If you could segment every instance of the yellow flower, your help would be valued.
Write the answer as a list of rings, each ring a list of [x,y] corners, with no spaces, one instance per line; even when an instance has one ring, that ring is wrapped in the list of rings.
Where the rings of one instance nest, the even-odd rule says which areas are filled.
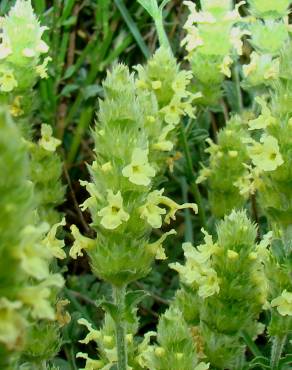
[[[233,260],[237,260],[239,256],[239,254],[235,251],[229,249],[227,252],[227,255],[228,259]]]
[[[164,118],[167,123],[173,125],[177,125],[180,121],[181,116],[185,113],[184,112],[181,102],[181,98],[179,96],[175,95],[169,104],[161,109],[161,112],[164,114]]]
[[[5,92],[9,92],[13,90],[14,88],[18,86],[17,80],[15,78],[12,70],[10,69],[2,69],[4,70],[0,70],[0,91]]]
[[[249,121],[248,124],[250,126],[249,130],[260,129],[264,129],[268,126],[270,125],[274,125],[276,123],[276,119],[272,116],[271,112],[269,109],[265,100],[259,97],[258,96],[255,100],[261,107],[261,112],[260,116],[256,119]]]
[[[101,225],[107,229],[115,229],[119,226],[124,222],[128,221],[129,217],[130,217],[128,213],[124,211],[123,206],[123,199],[119,190],[115,195],[112,190],[108,190],[108,197],[107,195],[108,206],[105,207],[98,212],[98,216],[102,217],[101,221]]]
[[[273,171],[283,164],[284,162],[280,152],[278,143],[277,139],[272,136],[264,135],[260,140],[261,144],[255,142],[254,145],[248,148],[249,155],[251,158],[254,165],[258,168],[264,171]]]
[[[17,117],[21,116],[24,112],[22,108],[21,107],[21,102],[22,96],[16,96],[13,101],[12,105],[9,106],[9,110],[12,116]]]
[[[141,185],[148,186],[152,180],[150,178],[155,176],[155,172],[154,168],[149,165],[148,160],[148,149],[144,150],[139,148],[135,148],[132,155],[132,159],[131,163],[127,166],[123,168],[122,172],[123,176],[129,178],[129,181],[137,185]]]
[[[292,316],[292,293],[290,292],[289,292],[285,289],[280,296],[272,300],[271,305],[273,307],[277,307],[278,312],[283,316]]]
[[[49,232],[46,237],[42,242],[43,246],[44,245],[50,250],[54,257],[61,259],[62,259],[66,258],[66,254],[64,250],[63,249],[65,245],[64,241],[56,238],[57,229],[61,226],[65,226],[66,224],[65,218],[63,218],[62,221],[52,226],[51,230]]]
[[[52,128],[51,126],[46,124],[42,124],[41,129],[41,138],[39,141],[39,145],[43,147],[46,150],[52,152],[54,152],[56,149],[61,143],[61,141],[60,140],[55,138],[52,136],[53,132]]]
[[[196,288],[198,288],[198,295],[204,299],[219,292],[220,291],[219,282],[216,271],[212,268],[211,257],[218,250],[218,246],[212,242],[212,238],[206,231],[202,230],[205,235],[205,244],[200,245],[196,248],[193,247],[191,243],[184,243],[183,248],[186,261],[184,266],[178,263],[170,264],[170,267],[175,270],[180,274],[181,278],[186,284]]]
[[[213,295],[220,292],[219,282],[216,271],[212,269],[209,269],[205,271],[205,275],[202,276],[199,280],[199,286],[198,295],[203,299]]]
[[[85,326],[88,330],[89,332],[86,337],[82,340],[79,340],[80,343],[87,344],[91,341],[95,341],[96,343],[100,338],[101,340],[101,335],[100,331],[93,329],[92,324],[87,321],[86,319],[82,318],[78,320],[78,324]]]
[[[212,171],[208,168],[206,167],[204,167],[200,170],[198,178],[196,179],[196,183],[199,184],[207,180],[207,178],[211,175]]]
[[[19,294],[19,298],[21,299],[23,303],[31,307],[31,313],[32,317],[38,319],[42,319],[55,320],[55,311],[50,302],[51,291],[50,287],[53,286],[60,288],[62,287],[64,282],[60,274],[50,275],[50,276],[47,280],[40,284],[35,286],[24,287]]]
[[[47,67],[48,63],[53,60],[52,59],[51,57],[46,57],[41,65],[36,66],[36,71],[40,78],[45,79],[43,78],[48,78]]]
[[[90,195],[90,197],[85,200],[80,206],[81,210],[84,211],[88,208],[91,208],[97,206],[97,199],[102,199],[102,197],[100,193],[99,193],[95,184],[87,181],[84,181],[80,180],[80,185],[85,187],[87,191]]]
[[[152,148],[157,150],[164,151],[169,151],[173,149],[174,143],[169,140],[166,140],[166,138],[169,132],[171,132],[175,127],[174,125],[170,124],[163,128],[161,133],[158,139],[158,142],[154,144],[153,144]]]
[[[180,71],[175,78],[175,79],[172,84],[172,88],[176,95],[180,97],[180,98],[184,98],[188,97],[187,87],[189,84],[192,78],[192,72],[190,71]]]
[[[156,242],[149,244],[148,243],[148,248],[151,250],[157,260],[164,260],[168,257],[166,257],[164,249],[162,245],[165,240],[167,237],[167,236],[176,234],[176,231],[173,229],[168,232],[164,233]]]
[[[233,27],[231,30],[230,35],[230,39],[232,44],[236,51],[238,55],[242,55],[243,51],[243,45],[242,36],[246,35],[250,35],[250,32],[246,30],[242,30],[238,27]]]
[[[220,69],[221,73],[222,73],[229,78],[231,77],[231,72],[230,67],[233,62],[232,58],[228,55],[226,56],[225,56],[221,65],[220,64]]]
[[[169,224],[171,219],[173,220],[177,219],[175,215],[178,210],[189,208],[193,209],[196,214],[198,211],[197,205],[193,203],[187,203],[180,205],[175,202],[169,198],[162,195],[164,190],[164,189],[159,190],[161,191],[156,190],[149,194],[147,198],[147,202],[144,206],[140,207],[140,213],[142,219],[146,219],[147,221],[152,227],[157,228],[161,227],[162,221],[161,215],[166,215],[165,220],[166,223]],[[166,205],[169,209],[167,214],[164,209],[158,206],[159,204]]]
[[[140,208],[140,217],[143,219],[147,220],[148,223],[154,228],[160,228],[162,224],[162,219],[161,215],[162,215],[166,214],[166,210],[164,208],[160,208],[158,205],[164,189],[160,190],[161,191],[156,190],[150,193],[149,194],[147,198],[147,203],[141,207]]]
[[[246,167],[246,173],[245,171],[244,175],[237,179],[237,180],[234,184],[239,190],[240,194],[246,197],[250,196],[248,195],[252,195],[261,187],[262,181],[260,177],[261,173],[261,172],[257,167],[253,167],[250,165],[244,164],[245,169]]]
[[[10,301],[4,297],[0,297],[0,342],[6,346],[8,350],[14,350],[21,349],[23,342],[24,338],[25,328],[27,324],[18,311],[21,308],[22,304],[20,301]]]
[[[109,162],[111,161],[107,162],[101,166],[101,170],[106,173],[106,172],[110,172],[113,168],[111,162]]]
[[[86,363],[84,368],[79,370],[98,370],[103,368],[104,367],[104,363],[102,361],[98,360],[96,360],[89,358],[88,354],[82,352],[78,352],[76,356],[77,358],[81,358],[86,360]]]
[[[70,229],[75,240],[72,247],[71,248],[69,254],[71,258],[75,259],[79,256],[83,256],[82,250],[85,249],[90,249],[94,247],[95,243],[95,241],[82,235],[81,234],[78,229],[75,225],[71,225]]]
[[[15,253],[15,257],[19,259],[21,264],[22,269],[28,274],[39,280],[46,279],[49,275],[49,263],[52,257],[51,251],[43,246],[40,241],[44,234],[48,229],[48,225],[44,223],[37,227],[30,225],[24,228],[21,234],[22,241],[20,247]]]
[[[187,36],[182,40],[181,45],[181,46],[185,46],[186,50],[190,53],[199,47],[205,44],[201,36],[200,35],[198,28],[195,26],[186,26],[184,27],[187,31]]]

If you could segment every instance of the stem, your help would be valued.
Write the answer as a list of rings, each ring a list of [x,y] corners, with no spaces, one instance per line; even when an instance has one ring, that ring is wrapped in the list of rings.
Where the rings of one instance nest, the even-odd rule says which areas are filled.
[[[118,308],[119,313],[115,324],[116,328],[116,342],[118,358],[118,370],[127,370],[127,352],[126,343],[125,339],[126,331],[125,325],[123,321],[123,313],[125,304],[125,300],[126,286],[120,287],[113,287],[113,294],[115,303]]]
[[[154,19],[158,37],[160,46],[162,46],[169,49],[170,50],[172,50],[170,45],[169,40],[166,34],[163,23],[163,18],[162,13]]]
[[[237,95],[238,105],[238,113],[241,113],[243,109],[243,101],[242,96],[240,83],[240,79],[239,68],[238,63],[236,63],[233,70],[233,79],[236,86]]]
[[[190,187],[198,207],[198,214],[200,221],[202,227],[206,229],[206,217],[204,208],[202,204],[202,200],[200,192],[197,184],[196,183],[196,177],[193,169],[193,165],[190,151],[188,145],[184,127],[182,122],[180,129],[180,130],[183,148],[187,164],[187,175],[189,179],[190,183]]]
[[[273,338],[273,342],[271,354],[271,363],[270,361],[271,369],[273,370],[277,370],[281,356],[283,350],[286,342],[287,337],[286,335],[284,336],[276,336]]]

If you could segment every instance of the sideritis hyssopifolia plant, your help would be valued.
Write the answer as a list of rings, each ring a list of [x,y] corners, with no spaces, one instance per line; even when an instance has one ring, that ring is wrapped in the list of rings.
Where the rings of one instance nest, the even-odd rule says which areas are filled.
[[[190,13],[184,27],[187,33],[182,43],[188,52],[187,57],[197,82],[195,87],[202,92],[201,104],[209,106],[217,105],[222,95],[222,84],[226,76],[231,78],[233,62],[237,60],[238,56],[242,55],[242,48],[243,44],[241,38],[247,31],[240,26],[243,21],[239,13],[239,7],[245,3],[240,1],[233,9],[232,1],[228,0],[201,0],[201,10],[197,11],[197,6],[194,2],[186,1],[184,3],[189,9]],[[234,70],[235,78],[238,78],[238,72]]]
[[[0,218],[1,222],[0,245],[1,260],[0,277],[0,368],[5,370],[28,369],[46,369],[46,360],[53,357],[58,351],[60,344],[58,319],[61,320],[61,313],[57,314],[55,306],[57,302],[57,295],[63,284],[63,278],[59,273],[55,273],[51,266],[54,256],[64,257],[63,241],[55,239],[57,226],[50,231],[47,223],[40,222],[36,210],[38,206],[35,202],[33,185],[29,179],[29,159],[25,144],[21,138],[19,132],[6,111],[1,110],[0,119],[0,147],[1,155],[0,160],[1,174],[0,189],[1,195]]]
[[[47,27],[41,26],[33,10],[30,0],[17,0],[7,15],[1,19],[0,24],[1,31],[0,54],[0,99],[1,105],[7,105],[12,116],[21,129],[25,139],[30,142],[29,148],[31,159],[31,179],[35,186],[35,195],[38,199],[38,211],[41,217],[52,225],[60,220],[60,215],[53,209],[63,201],[64,195],[64,189],[60,181],[62,170],[62,163],[55,150],[62,143],[52,136],[54,130],[48,125],[42,123],[40,135],[36,134],[35,129],[31,123],[37,100],[33,87],[39,79],[48,77],[47,65],[51,59],[49,56],[42,57],[48,54],[49,47],[42,38]],[[40,136],[39,142],[31,139],[35,136]]]
[[[258,322],[259,315],[267,301],[268,289],[268,282],[264,270],[264,264],[270,237],[269,233],[260,243],[256,245],[256,226],[249,221],[244,211],[233,211],[230,215],[225,217],[218,225],[217,230],[218,237],[215,243],[211,236],[203,230],[205,235],[203,244],[196,247],[187,242],[183,246],[186,261],[184,265],[175,262],[169,266],[179,272],[182,287],[173,303],[174,307],[179,308],[192,329],[195,340],[200,347],[200,357],[216,368],[223,369],[231,369],[242,368],[244,362],[244,355],[246,346],[242,338],[246,332],[253,339],[264,330],[264,326]]]
[[[162,160],[173,147],[172,136],[168,136],[176,122],[171,125],[167,121],[164,108],[171,103],[176,91],[163,90],[164,84],[178,76],[182,78],[182,89],[186,89],[188,82],[173,63],[168,52],[160,49],[146,68],[139,67],[139,80],[130,74],[128,68],[118,64],[108,75],[103,84],[105,99],[100,102],[100,110],[94,134],[96,160],[89,166],[92,182],[82,182],[91,196],[81,206],[83,210],[89,209],[92,217],[92,227],[96,234],[96,238],[92,239],[82,236],[74,224],[71,229],[75,240],[70,252],[71,257],[75,258],[83,253],[83,249],[87,252],[93,273],[113,286],[113,302],[105,302],[103,305],[107,312],[105,326],[100,333],[108,332],[110,324],[115,326],[110,335],[97,334],[94,338],[99,346],[100,360],[91,360],[87,354],[81,353],[77,356],[87,358],[85,369],[90,369],[91,363],[96,362],[96,368],[107,368],[116,363],[119,369],[142,368],[143,362],[135,351],[131,353],[129,340],[137,330],[133,325],[135,313],[135,292],[127,292],[127,284],[147,275],[154,260],[167,258],[162,245],[167,235],[174,234],[174,230],[167,231],[157,240],[151,243],[150,235],[153,228],[160,229],[164,220],[167,225],[179,209],[190,208],[197,212],[196,204],[188,204],[179,205],[164,195],[162,189],[157,189],[166,165]],[[171,66],[175,75],[169,76],[159,73],[159,68],[163,71],[164,65],[158,65],[162,57],[166,62],[166,67]],[[175,103],[180,104],[189,93],[180,91]],[[172,116],[172,120],[183,114],[185,110],[181,109]],[[79,322],[91,328],[90,323],[83,320]],[[103,340],[112,338],[110,344]],[[163,103],[159,106],[159,97]],[[144,78],[142,87],[141,74]]]

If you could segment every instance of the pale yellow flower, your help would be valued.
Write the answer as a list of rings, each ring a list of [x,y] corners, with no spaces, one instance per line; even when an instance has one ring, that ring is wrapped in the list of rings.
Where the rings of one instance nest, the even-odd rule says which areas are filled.
[[[13,101],[11,105],[9,106],[9,110],[12,116],[17,117],[21,116],[24,112],[21,106],[21,102],[22,96],[16,96]]]
[[[82,250],[89,250],[95,246],[95,241],[82,235],[81,234],[78,229],[75,225],[71,225],[70,229],[75,240],[74,241],[73,245],[70,250],[69,254],[71,258],[75,259],[79,256],[83,256],[83,254]]]
[[[88,353],[78,352],[76,356],[77,358],[81,358],[86,360],[86,363],[84,368],[80,369],[81,370],[99,370],[103,368],[104,364],[101,360],[96,360],[89,358]]]
[[[12,70],[7,68],[7,69],[0,70],[0,91],[5,92],[9,92],[13,90],[14,88],[18,86],[17,80],[15,78],[14,74]]]
[[[284,163],[282,156],[280,152],[278,143],[277,139],[272,136],[264,135],[260,140],[261,143],[254,142],[252,146],[248,148],[248,152],[251,159],[254,165],[258,168],[264,171],[273,171]]]
[[[21,349],[23,342],[24,338],[25,328],[27,324],[22,315],[18,312],[22,305],[21,301],[10,301],[4,297],[0,297],[0,343],[5,345],[9,350],[17,349]]]
[[[257,119],[251,120],[248,122],[249,128],[249,130],[260,129],[264,129],[267,127],[276,123],[276,118],[272,116],[272,114],[268,106],[266,101],[260,97],[256,97],[256,101],[261,107],[261,113]]]
[[[108,205],[102,209],[98,212],[98,216],[102,217],[101,221],[101,225],[107,229],[114,230],[124,222],[127,222],[130,216],[123,208],[123,200],[120,190],[115,195],[112,190],[108,190],[108,195],[107,197]]]
[[[281,316],[292,316],[292,293],[287,291],[286,289],[285,289],[280,296],[272,300],[271,305],[272,307],[276,307]]]
[[[91,341],[95,341],[96,342],[101,339],[101,335],[100,331],[93,329],[92,324],[87,321],[86,319],[82,318],[78,320],[78,324],[85,326],[88,330],[89,332],[86,337],[82,340],[79,340],[80,343],[87,344]]]
[[[132,159],[131,163],[127,166],[123,168],[122,172],[123,176],[129,178],[129,181],[137,185],[141,185],[148,186],[151,181],[151,177],[155,177],[155,171],[153,167],[148,163],[148,149],[144,150],[139,148],[135,148],[132,155]]]
[[[231,76],[231,71],[230,66],[231,66],[233,62],[232,58],[228,55],[226,55],[223,60],[222,64],[220,65],[220,69],[221,73],[228,77],[229,79]]]
[[[53,60],[52,59],[51,57],[46,57],[41,65],[36,66],[36,71],[39,76],[43,79],[48,78],[47,67],[48,63]]]
[[[52,152],[54,152],[59,145],[61,145],[61,141],[60,140],[55,138],[52,136],[53,132],[52,128],[51,126],[46,124],[42,124],[41,129],[41,138],[39,141],[39,145],[45,149],[46,150]]]
[[[146,204],[139,208],[141,218],[147,220],[148,223],[154,228],[160,228],[162,225],[162,215],[166,214],[166,210],[165,209],[158,206],[164,189],[160,190],[156,190],[152,192],[148,195]]]
[[[173,149],[174,145],[175,144],[171,141],[166,139],[167,135],[175,128],[175,126],[171,124],[169,124],[163,128],[161,133],[158,139],[158,142],[153,144],[152,147],[154,149],[161,151],[169,151]]]
[[[168,232],[164,233],[158,240],[153,243],[149,244],[148,244],[147,248],[151,250],[157,260],[164,260],[167,258],[163,247],[163,243],[168,236],[176,234],[176,231],[173,229]]]
[[[63,249],[65,245],[64,240],[60,240],[56,238],[57,229],[61,226],[65,226],[66,224],[65,218],[63,218],[62,221],[52,226],[52,227],[49,232],[41,243],[45,246],[50,250],[53,256],[59,259],[63,259],[66,258],[66,254],[64,250]]]

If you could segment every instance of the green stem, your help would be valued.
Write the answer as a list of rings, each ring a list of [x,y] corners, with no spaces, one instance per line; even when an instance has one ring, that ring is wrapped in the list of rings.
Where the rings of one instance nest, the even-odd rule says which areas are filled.
[[[181,141],[182,141],[183,149],[185,155],[187,166],[187,175],[190,182],[190,187],[198,207],[198,214],[201,226],[206,229],[206,217],[204,208],[202,202],[202,198],[197,184],[196,183],[196,177],[193,169],[193,165],[190,151],[188,145],[185,131],[183,123],[182,123],[180,127]]]
[[[247,332],[243,330],[241,333],[241,335],[243,339],[247,346],[254,356],[263,356],[263,355],[248,333]]]
[[[128,366],[127,365],[127,351],[125,338],[126,334],[126,330],[125,325],[123,321],[123,316],[125,301],[126,285],[121,287],[113,287],[113,294],[115,303],[118,308],[119,313],[115,324],[116,328],[116,341],[118,360],[118,370],[127,370]]]
[[[287,336],[275,336],[273,339],[272,349],[271,354],[271,363],[270,361],[271,369],[273,370],[277,370],[278,368],[279,362],[281,358],[281,355],[282,353],[286,342]]]
[[[162,13],[158,15],[160,16],[154,19],[154,20],[156,28],[160,46],[162,46],[169,49],[170,50],[172,50],[170,45],[169,40],[165,31],[163,23],[163,18]]]

